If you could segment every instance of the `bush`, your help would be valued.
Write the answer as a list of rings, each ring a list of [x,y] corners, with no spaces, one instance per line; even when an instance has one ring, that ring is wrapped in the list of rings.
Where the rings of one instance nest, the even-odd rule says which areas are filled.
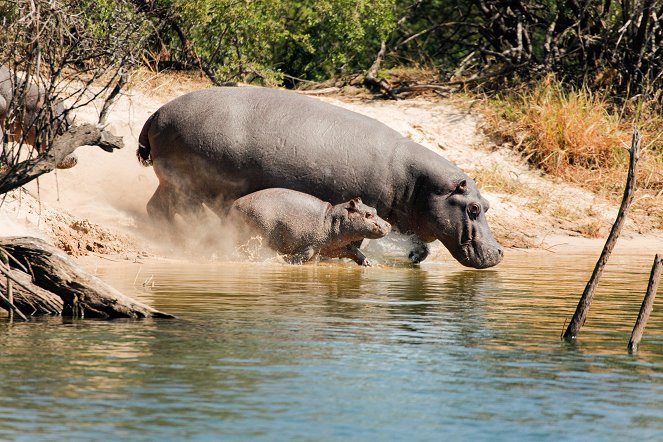
[[[280,83],[285,76],[319,80],[330,78],[357,69],[366,69],[380,45],[393,28],[393,0],[259,0],[255,1],[217,0],[173,0],[167,5],[170,15],[186,33],[193,50],[214,72],[219,81],[256,81],[269,84]],[[163,28],[159,37],[165,51],[152,51],[158,63],[166,62],[181,65],[193,65],[197,60],[189,60],[180,37],[170,28]]]

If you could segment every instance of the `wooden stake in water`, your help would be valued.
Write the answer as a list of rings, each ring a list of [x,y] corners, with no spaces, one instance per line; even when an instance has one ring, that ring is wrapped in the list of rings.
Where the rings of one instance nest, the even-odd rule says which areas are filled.
[[[13,292],[12,281],[9,274],[7,274],[7,285],[6,283],[7,291],[6,296],[8,304],[13,308]],[[2,253],[2,261],[5,265],[8,270],[9,268],[9,258],[6,253]],[[11,308],[8,308],[9,318],[11,322],[14,318],[14,310]]]
[[[663,257],[657,254],[655,257],[651,272],[647,290],[640,309],[639,314],[637,319],[628,344],[628,349],[629,353],[637,352],[638,346],[645,328],[647,321],[652,310],[661,273],[663,266]]]
[[[640,138],[638,130],[634,129],[631,145],[629,171],[622,201],[618,214],[610,232],[598,261],[590,278],[580,299],[573,317],[563,336],[565,340],[570,341],[576,338],[577,333],[584,324],[593,298],[593,295],[604,267],[606,264],[619,236],[625,220],[627,211],[632,201],[635,185],[636,169],[639,156]]]

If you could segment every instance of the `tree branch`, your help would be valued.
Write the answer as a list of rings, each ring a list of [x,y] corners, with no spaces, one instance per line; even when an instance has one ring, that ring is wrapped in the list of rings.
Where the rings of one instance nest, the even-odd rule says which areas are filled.
[[[123,147],[123,139],[114,135],[90,123],[72,128],[63,134],[56,137],[51,148],[32,159],[26,160],[11,166],[0,177],[0,195],[24,185],[43,174],[51,171],[69,155],[79,147],[85,145],[96,145],[109,152]]]

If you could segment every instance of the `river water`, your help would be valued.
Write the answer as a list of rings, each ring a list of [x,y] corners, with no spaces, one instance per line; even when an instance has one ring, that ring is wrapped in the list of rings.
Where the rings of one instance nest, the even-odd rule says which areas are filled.
[[[638,354],[628,355],[626,345],[647,284],[652,257],[624,254],[613,256],[605,272],[587,323],[574,344],[559,341],[565,320],[571,317],[598,253],[510,252],[498,267],[479,271],[462,268],[449,260],[412,267],[402,264],[365,269],[339,261],[295,266],[272,263],[143,263],[100,261],[87,268],[121,290],[179,317],[175,320],[113,321],[43,319],[27,324],[0,318],[0,440],[245,440],[282,441],[598,440],[661,440],[663,436],[663,311],[654,309]]]

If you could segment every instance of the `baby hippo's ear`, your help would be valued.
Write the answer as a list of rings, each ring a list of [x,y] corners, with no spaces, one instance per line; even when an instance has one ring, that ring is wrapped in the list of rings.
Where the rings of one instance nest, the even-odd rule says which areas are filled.
[[[348,203],[346,207],[349,213],[357,212],[359,209],[359,207],[362,203],[361,199],[358,197],[351,199]]]

